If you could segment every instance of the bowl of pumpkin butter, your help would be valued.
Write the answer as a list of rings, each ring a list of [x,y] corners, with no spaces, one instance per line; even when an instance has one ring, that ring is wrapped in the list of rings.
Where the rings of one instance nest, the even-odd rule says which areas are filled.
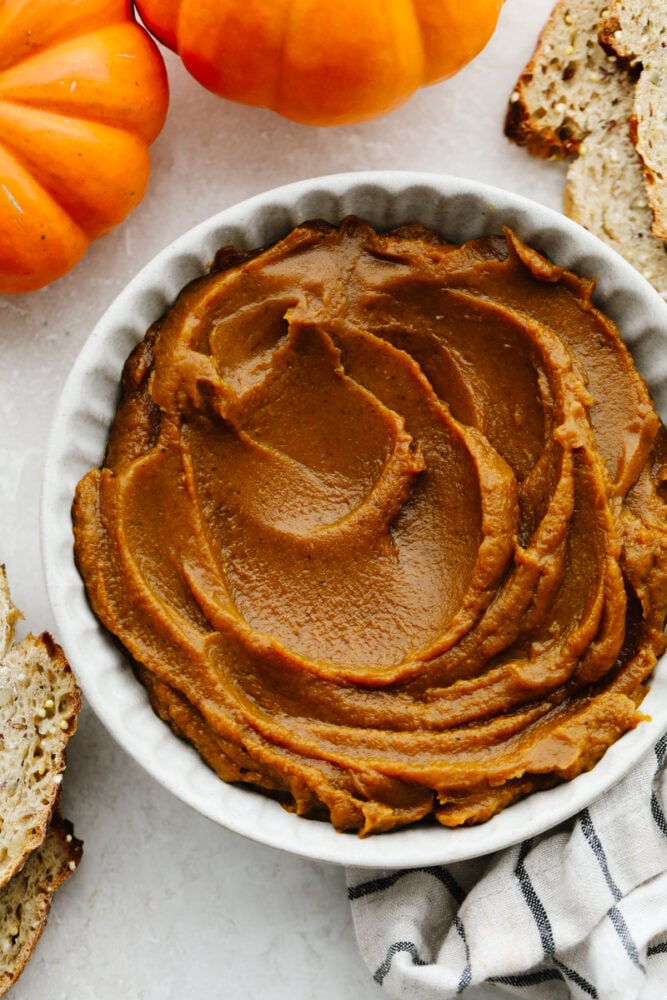
[[[317,178],[268,192],[222,212],[177,240],[138,274],[101,319],[72,370],[54,419],[43,490],[43,547],[49,592],[63,643],[90,704],[120,743],[174,794],[225,827],[272,846],[330,862],[379,867],[446,862],[488,853],[560,823],[619,781],[667,728],[664,619],[667,608],[667,437],[659,412],[667,413],[667,377],[658,360],[667,340],[667,305],[631,267],[576,224],[524,198],[462,179],[384,171]]]

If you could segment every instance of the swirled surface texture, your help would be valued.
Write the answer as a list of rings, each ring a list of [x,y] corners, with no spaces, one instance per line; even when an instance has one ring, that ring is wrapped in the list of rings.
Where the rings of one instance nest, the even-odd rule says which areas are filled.
[[[448,826],[484,821],[513,800],[593,767],[610,744],[641,720],[640,704],[657,657],[665,647],[663,628],[667,599],[667,527],[662,493],[667,457],[664,428],[614,324],[591,304],[592,285],[546,260],[510,232],[456,247],[418,226],[380,234],[355,218],[336,226],[309,222],[261,253],[219,252],[213,272],[190,284],[129,357],[103,467],[89,472],[79,484],[73,510],[76,558],[94,611],[126,649],[158,712],[225,780],[251,783],[305,815],[328,818],[337,829],[372,834],[431,817]]]

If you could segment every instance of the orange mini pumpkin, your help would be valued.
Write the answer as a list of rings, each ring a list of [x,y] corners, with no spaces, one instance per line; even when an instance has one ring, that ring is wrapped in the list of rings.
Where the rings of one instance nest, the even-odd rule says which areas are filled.
[[[168,89],[164,61],[150,36],[133,20],[130,0],[4,0],[0,4],[0,294],[34,290],[65,274],[82,256],[90,243],[120,223],[142,198],[149,175],[148,146],[162,129],[168,105]]]
[[[503,0],[255,0],[140,0],[135,4],[147,26],[162,42],[179,53],[187,69],[203,85],[218,95],[243,103],[268,107],[291,119],[314,125],[346,124],[376,117],[398,107],[417,89],[455,74],[485,46],[495,28]]]

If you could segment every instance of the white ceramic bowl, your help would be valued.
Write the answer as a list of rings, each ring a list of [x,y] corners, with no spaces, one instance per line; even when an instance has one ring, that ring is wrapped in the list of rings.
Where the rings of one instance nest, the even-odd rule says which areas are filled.
[[[329,824],[296,817],[257,792],[224,784],[151,710],[146,694],[116,646],[92,614],[73,558],[70,507],[76,483],[85,472],[102,461],[108,430],[118,402],[120,373],[128,353],[189,280],[205,272],[219,246],[231,244],[248,249],[270,244],[303,220],[319,217],[334,222],[353,213],[382,228],[420,221],[450,240],[461,241],[512,227],[521,238],[578,273],[597,278],[596,301],[618,324],[648,383],[663,417],[667,419],[667,304],[629,265],[589,233],[557,213],[519,196],[462,179],[405,172],[375,172],[338,175],[300,182],[271,191],[229,208],[191,230],[164,250],[128,284],[93,330],[69,377],[55,414],[48,450],[42,501],[42,543],[48,589],[58,627],[58,635],[89,703],[117,740],[147,771],[182,800],[223,826],[260,842],[307,857],[346,865],[388,868],[446,863],[491,852],[558,824],[613,786],[667,728],[667,662],[660,662],[643,708],[651,717],[611,747],[595,768],[571,782],[513,804],[484,825],[457,829],[420,826],[364,839],[336,833]]]

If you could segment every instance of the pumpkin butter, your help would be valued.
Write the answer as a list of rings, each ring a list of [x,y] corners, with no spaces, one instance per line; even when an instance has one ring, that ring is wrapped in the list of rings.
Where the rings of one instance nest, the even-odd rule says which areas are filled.
[[[614,741],[637,724],[648,677],[665,644],[667,533],[662,488],[667,460],[664,429],[613,323],[591,305],[592,286],[526,247],[511,232],[455,247],[418,226],[381,234],[350,218],[335,229],[321,222],[301,225],[276,245],[254,255],[222,250],[211,273],[189,285],[129,357],[103,468],[91,471],[79,484],[73,509],[76,557],[94,610],[128,652],[157,712],[227,781],[251,783],[304,815],[328,817],[336,828],[366,835],[433,817],[446,826],[484,821],[515,799],[590,769]]]

